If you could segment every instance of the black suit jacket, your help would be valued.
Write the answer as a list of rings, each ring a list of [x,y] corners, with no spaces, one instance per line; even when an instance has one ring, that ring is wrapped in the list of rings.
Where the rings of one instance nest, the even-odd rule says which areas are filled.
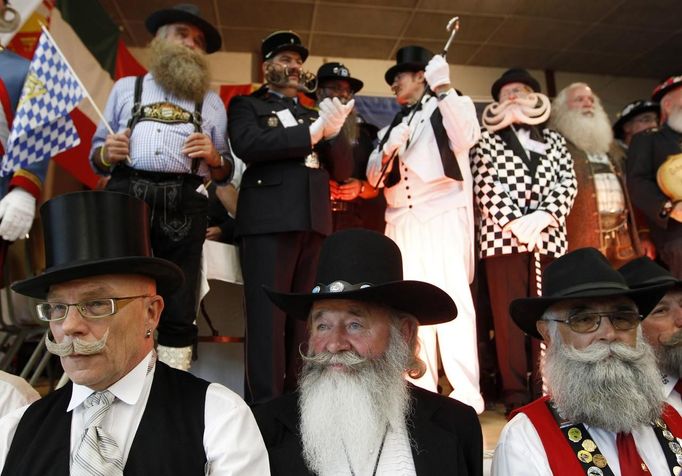
[[[408,426],[411,440],[417,444],[411,448],[417,476],[482,476],[482,438],[480,424],[474,409],[460,402],[410,385],[413,407]],[[265,404],[254,407],[253,411],[268,450],[272,476],[313,476],[303,461],[298,415],[298,393],[283,396]]]
[[[682,136],[665,125],[660,130],[643,132],[634,136],[628,150],[627,167],[627,185],[632,203],[645,214],[650,226],[651,237],[657,247],[662,247],[667,241],[682,237],[682,224],[667,217],[661,218],[660,213],[664,203],[669,199],[661,191],[656,182],[656,174],[658,169],[668,156],[681,153],[682,149],[680,145]]]
[[[242,178],[238,201],[236,221],[236,236],[294,231],[313,231],[326,235],[331,233],[331,211],[329,201],[329,176],[338,181],[349,179],[353,166],[352,151],[348,141],[340,136],[328,141],[324,139],[314,147],[322,167],[318,169],[306,167],[303,161],[313,150],[308,126],[318,117],[316,111],[290,103],[278,96],[262,89],[249,96],[236,97],[230,102],[228,128],[232,151],[248,165]],[[298,125],[285,128],[276,112],[286,109],[290,111]]]

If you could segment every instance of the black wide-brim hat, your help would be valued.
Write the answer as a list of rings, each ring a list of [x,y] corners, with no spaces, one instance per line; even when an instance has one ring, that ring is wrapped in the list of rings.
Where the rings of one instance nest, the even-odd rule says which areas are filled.
[[[433,53],[427,49],[416,45],[409,45],[399,49],[396,55],[396,64],[388,69],[385,74],[385,80],[389,86],[392,85],[396,75],[402,72],[408,71],[413,72],[424,71],[426,66],[433,56]]]
[[[43,274],[14,283],[11,288],[18,293],[40,299],[45,299],[52,285],[97,275],[116,274],[139,274],[155,279],[158,293],[166,297],[184,282],[184,276],[180,268],[172,262],[152,256],[150,241],[149,208],[145,202],[126,194],[104,191],[87,191],[60,195],[44,203],[40,210],[44,233],[46,260],[46,269]]]
[[[668,283],[637,289],[629,288],[623,276],[611,266],[606,258],[596,248],[580,248],[564,255],[553,262],[547,267],[542,278],[543,296],[515,299],[510,306],[511,317],[518,327],[531,336],[541,339],[536,327],[536,323],[550,306],[561,301],[572,299],[625,296],[633,300],[643,318],[649,314],[670,287]]]
[[[316,279],[317,284],[310,293],[283,293],[264,286],[265,290],[271,301],[286,313],[300,319],[306,319],[313,303],[320,300],[339,299],[360,301],[381,304],[414,315],[422,326],[446,322],[455,318],[458,311],[453,300],[445,291],[429,283],[403,279],[402,257],[398,246],[389,238],[382,234],[373,231],[358,229],[352,229],[337,232],[326,238],[320,254]]]
[[[673,75],[663,80],[660,84],[656,86],[652,93],[651,100],[660,103],[664,96],[668,93],[682,86],[682,73],[677,75]]]
[[[222,42],[221,36],[216,28],[200,16],[200,10],[195,4],[179,4],[170,8],[157,11],[151,14],[145,21],[145,26],[153,36],[161,26],[174,23],[188,23],[193,25],[200,29],[204,34],[206,42],[206,53],[210,54],[220,49]]]
[[[655,112],[660,115],[660,106],[657,102],[639,99],[628,104],[618,113],[617,118],[612,127],[615,138],[622,139],[624,134],[623,125],[638,115],[648,112]]]
[[[491,88],[491,94],[495,101],[499,101],[499,93],[502,87],[508,84],[518,82],[527,85],[535,92],[541,92],[541,88],[539,83],[527,70],[519,68],[513,68],[504,72],[501,77],[494,82]]]
[[[634,289],[665,284],[673,286],[682,286],[682,281],[677,279],[666,269],[646,256],[642,256],[627,263],[618,269],[619,273],[623,276],[628,286]]]
[[[303,46],[300,38],[294,31],[275,31],[269,35],[262,41],[261,48],[262,57],[264,61],[272,59],[274,56],[283,51],[293,51],[298,53],[304,62],[307,58],[309,53],[308,49]]]
[[[326,63],[320,66],[317,73],[318,84],[321,84],[325,80],[343,80],[348,82],[354,94],[358,92],[363,88],[364,84],[361,80],[352,77],[347,67],[341,63],[335,62],[329,62],[331,63]]]

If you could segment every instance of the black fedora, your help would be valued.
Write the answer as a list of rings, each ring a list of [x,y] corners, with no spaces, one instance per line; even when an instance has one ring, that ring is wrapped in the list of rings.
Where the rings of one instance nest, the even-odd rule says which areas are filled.
[[[206,42],[206,53],[212,53],[220,49],[222,42],[220,34],[216,28],[200,16],[200,10],[195,4],[179,4],[173,7],[156,11],[149,16],[145,22],[145,26],[153,36],[161,26],[174,23],[188,23],[193,25],[200,29],[204,34]]]
[[[519,68],[513,68],[504,72],[501,77],[494,82],[491,88],[491,94],[495,101],[499,101],[499,93],[501,88],[507,84],[518,82],[527,85],[535,92],[541,92],[541,88],[539,83],[527,70]]]
[[[396,64],[388,69],[385,74],[385,80],[390,86],[393,83],[395,76],[399,73],[406,71],[416,72],[425,70],[426,66],[433,56],[433,53],[427,49],[419,46],[409,45],[399,49],[396,55]]]
[[[644,256],[635,259],[625,264],[618,270],[625,280],[628,286],[634,289],[665,284],[676,286],[682,285],[682,281],[677,279],[667,270],[654,261]]]
[[[546,269],[542,280],[543,286],[543,296],[517,299],[510,304],[510,313],[515,323],[526,333],[537,338],[541,338],[536,328],[536,323],[551,305],[569,299],[624,296],[634,300],[642,317],[648,315],[670,286],[665,284],[638,289],[629,288],[623,276],[611,267],[607,259],[596,248],[580,248],[564,255],[553,262]]]
[[[619,139],[623,139],[624,132],[623,129],[624,124],[638,115],[648,112],[655,112],[660,115],[660,106],[657,102],[639,99],[628,104],[617,114],[616,119],[612,127],[615,137]]]
[[[46,260],[46,271],[42,274],[13,284],[12,289],[21,294],[45,300],[51,285],[91,276],[110,274],[138,274],[155,278],[159,294],[166,296],[179,287],[185,278],[179,267],[169,261],[152,256],[150,243],[149,208],[145,202],[126,194],[104,191],[88,191],[60,195],[46,202],[40,209],[44,232]]]
[[[364,84],[361,80],[352,77],[347,67],[341,63],[335,62],[329,62],[331,63],[326,63],[320,66],[317,73],[318,84],[320,84],[326,80],[343,80],[348,81],[354,94],[361,90]]]
[[[298,53],[304,62],[307,58],[309,53],[307,48],[303,46],[300,38],[294,31],[275,31],[269,35],[262,41],[261,48],[262,57],[264,61],[271,59],[281,51],[293,51]]]
[[[660,103],[664,96],[670,92],[682,86],[682,74],[675,74],[663,80],[660,84],[656,86],[652,93],[651,100]]]
[[[382,234],[372,231],[360,229],[351,229],[334,233],[325,240],[320,255],[316,279],[317,284],[309,294],[282,293],[267,287],[264,288],[272,302],[288,314],[305,320],[314,301],[329,299],[344,299],[378,303],[412,314],[419,320],[420,324],[435,324],[450,321],[457,316],[457,308],[452,299],[446,292],[427,282],[403,280],[402,258],[398,246],[389,238]]]

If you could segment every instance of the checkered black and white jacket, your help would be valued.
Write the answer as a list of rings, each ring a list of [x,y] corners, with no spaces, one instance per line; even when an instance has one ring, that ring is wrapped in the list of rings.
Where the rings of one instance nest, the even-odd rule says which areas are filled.
[[[551,226],[542,232],[542,248],[539,253],[555,257],[563,255],[567,249],[565,221],[577,193],[577,183],[574,172],[572,159],[566,148],[565,139],[558,132],[544,128],[541,133],[548,149],[537,166],[535,176],[531,178],[528,166],[507,144],[499,134],[483,130],[479,142],[471,151],[474,196],[481,213],[478,230],[481,258],[531,251],[527,246],[519,242],[511,231],[502,230],[511,221],[536,210],[542,210],[552,214],[559,226]]]

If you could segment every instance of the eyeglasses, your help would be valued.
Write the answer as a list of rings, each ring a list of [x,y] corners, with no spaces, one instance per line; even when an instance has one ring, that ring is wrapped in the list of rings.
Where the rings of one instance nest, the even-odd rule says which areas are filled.
[[[560,322],[568,325],[570,329],[578,333],[590,333],[596,331],[599,327],[603,317],[607,317],[615,329],[623,331],[634,329],[640,322],[642,317],[637,311],[615,311],[611,312],[580,312],[570,316],[567,320],[555,319],[544,319],[550,321]]]
[[[138,296],[107,298],[94,299],[78,303],[70,303],[44,302],[36,305],[37,314],[39,318],[44,321],[51,322],[59,321],[65,319],[71,306],[76,307],[82,317],[96,319],[106,317],[115,314],[133,300],[145,297],[152,297],[147,295],[140,295]]]

